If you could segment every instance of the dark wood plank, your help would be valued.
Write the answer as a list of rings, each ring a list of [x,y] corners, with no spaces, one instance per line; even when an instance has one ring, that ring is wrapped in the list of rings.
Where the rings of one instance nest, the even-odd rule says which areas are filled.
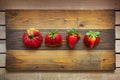
[[[7,43],[7,50],[29,50],[32,48],[27,48],[23,45],[22,41],[22,37],[23,33],[27,32],[24,30],[7,29],[7,41],[6,39]],[[114,38],[115,38],[114,34],[114,30],[110,29],[104,29],[106,30],[102,29],[104,30],[96,30],[94,31],[99,31],[100,33],[101,41],[99,45],[92,49],[95,50],[114,50]],[[47,47],[44,43],[44,41],[42,45],[42,46],[36,49],[37,50],[69,50],[71,49],[67,46],[66,41],[66,36],[67,30],[59,30],[59,33],[61,33],[63,41],[63,43],[61,47]],[[81,37],[81,38],[77,44],[76,45],[74,49],[75,50],[85,50],[90,49],[84,45],[83,39],[86,32],[90,30],[85,29],[87,30],[80,30],[79,28],[78,32],[80,33]],[[51,30],[40,30],[41,34],[42,32],[43,38],[44,38],[46,34],[50,31],[53,31]]]

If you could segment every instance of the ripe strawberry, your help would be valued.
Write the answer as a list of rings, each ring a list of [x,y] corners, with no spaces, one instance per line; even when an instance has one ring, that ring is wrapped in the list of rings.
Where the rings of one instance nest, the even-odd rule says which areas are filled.
[[[55,46],[53,47],[57,46],[61,46],[62,44],[62,37],[60,33],[57,33],[57,30],[54,30],[54,31],[47,33],[45,37],[45,44],[48,46]]]
[[[89,31],[89,33],[88,31],[84,37],[84,41],[85,45],[91,48],[92,48],[100,42],[100,36],[99,38],[100,32],[94,31]]]
[[[80,34],[78,34],[78,33],[75,29],[72,29],[68,30],[68,32],[66,38],[67,43],[70,48],[73,48],[80,38]]]
[[[27,31],[27,33],[24,33],[22,37],[22,40],[25,46],[31,48],[38,48],[40,45],[41,47],[41,45],[43,41],[43,39],[41,33],[37,30],[33,28],[29,28]]]

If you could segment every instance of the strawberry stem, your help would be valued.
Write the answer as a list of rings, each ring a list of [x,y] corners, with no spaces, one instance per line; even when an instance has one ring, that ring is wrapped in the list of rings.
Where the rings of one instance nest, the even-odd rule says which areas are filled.
[[[49,35],[51,38],[55,37],[55,36],[57,32],[56,28],[55,30],[54,30],[50,32],[49,31]]]
[[[78,32],[73,28],[69,30],[68,29],[68,34],[73,34],[78,35]]]
[[[98,37],[100,34],[100,32],[96,31],[89,31],[85,34],[91,37]]]

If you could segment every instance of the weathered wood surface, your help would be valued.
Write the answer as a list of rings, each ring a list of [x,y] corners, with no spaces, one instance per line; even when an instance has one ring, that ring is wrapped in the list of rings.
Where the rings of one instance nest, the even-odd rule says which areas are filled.
[[[98,47],[99,50],[97,50],[97,46],[95,50],[90,50],[86,49],[83,43],[80,45],[84,47],[83,48],[81,47],[78,49],[82,48],[83,50],[76,51],[66,50],[55,50],[55,53],[54,50],[29,50],[31,51],[20,49],[22,48],[18,49],[17,47],[11,48],[13,47],[9,45],[14,45],[10,42],[7,42],[8,47],[6,48],[10,49],[7,51],[7,70],[22,70],[20,71],[25,70],[114,70],[115,68],[115,60],[114,45],[114,18],[115,16],[114,11],[110,10],[67,10],[69,11],[63,10],[15,10],[8,10],[6,15],[7,21],[7,35],[8,41],[10,40],[16,40],[15,42],[15,45],[21,44],[23,43],[19,43],[21,39],[20,35],[16,33],[14,34],[14,31],[10,32],[9,32],[9,29],[14,30],[23,30],[23,31],[32,26],[38,29],[68,29],[72,27],[83,30],[82,38],[83,38],[83,34],[85,33],[84,29],[99,29],[101,30],[101,34],[104,35],[102,40],[100,40],[104,42],[103,46],[101,41],[101,48],[99,48],[100,44]],[[110,28],[113,32],[109,32]],[[18,36],[18,40],[14,39]],[[13,35],[17,35],[17,36],[12,37],[12,36]],[[105,30],[108,30],[108,32],[105,32]],[[105,48],[106,46],[110,48]],[[11,37],[13,38],[11,39],[9,38]],[[9,36],[10,33],[12,34]],[[104,48],[104,50],[101,49]]]
[[[120,12],[119,11],[115,13],[116,18],[115,19],[115,23],[116,25],[120,25]]]
[[[0,40],[0,53],[5,53],[6,51],[6,41],[4,40]]]
[[[0,0],[0,9],[75,9],[73,10],[78,9],[76,10],[81,9],[88,9],[86,10],[90,9],[94,10],[92,9],[118,9],[116,10],[120,9],[120,4],[119,6],[120,0],[59,0],[61,1],[55,0],[49,0],[51,1],[47,0],[34,0],[36,1],[32,0],[19,0],[21,1],[14,0],[8,1],[10,0]]]
[[[82,72],[30,72],[32,73],[28,72],[14,72],[10,73],[12,72],[7,72],[6,76],[5,74],[5,79],[8,80],[75,80],[73,79],[78,80],[119,80],[120,78],[120,68],[118,68],[114,71],[108,72],[107,71],[101,72],[95,72],[97,71],[89,72],[90,71]]]
[[[120,53],[120,40],[116,40],[115,43],[115,51],[118,53]]]
[[[0,12],[0,25],[5,25],[5,12]]]
[[[89,50],[67,51],[49,51],[49,54],[48,51],[44,51],[34,50],[33,51],[29,50],[9,50],[9,52],[7,54],[7,70],[14,71],[19,70],[17,71],[28,70],[59,70],[114,70],[115,68],[115,62],[114,51],[112,50]]]
[[[6,65],[6,55],[4,54],[0,54],[0,67],[5,67]]]
[[[0,39],[6,39],[6,27],[4,26],[0,26]]]
[[[115,35],[116,39],[120,39],[120,26],[115,26]]]
[[[6,80],[5,77],[5,68],[0,68],[0,80]]]
[[[114,11],[110,10],[7,10],[6,13],[7,17],[6,15],[7,25],[6,23],[7,27],[7,28],[18,29],[26,29],[32,27],[39,29],[69,29],[73,28],[80,29],[113,29],[114,27],[114,18],[115,16]]]
[[[25,32],[26,34],[26,30],[21,30],[11,29],[7,29],[7,41],[6,39],[7,43],[6,41],[7,45],[6,43],[7,46],[7,50],[31,50],[31,48],[26,48],[23,43],[22,40],[22,36]],[[114,33],[114,29],[107,29],[103,30],[105,29],[99,30],[98,29],[93,31],[99,31],[100,33],[101,40],[100,44],[99,44],[93,49],[91,50],[114,50],[114,46],[113,45],[115,44],[114,39],[115,38]],[[66,35],[68,34],[66,34],[68,30],[58,30],[58,31],[62,36],[62,41],[63,39],[62,44],[62,46],[58,47],[47,47],[44,43],[44,41],[41,46],[42,47],[40,47],[34,50],[70,50],[70,49],[67,44],[66,41]],[[81,36],[81,38],[77,43],[73,50],[88,50],[89,48],[84,45],[84,40],[83,42],[84,35],[85,35],[87,31],[89,31],[88,29],[84,30],[79,30],[81,29],[77,30]],[[54,31],[52,30],[40,30],[40,31],[42,34],[43,38],[45,38],[45,35],[50,31]]]

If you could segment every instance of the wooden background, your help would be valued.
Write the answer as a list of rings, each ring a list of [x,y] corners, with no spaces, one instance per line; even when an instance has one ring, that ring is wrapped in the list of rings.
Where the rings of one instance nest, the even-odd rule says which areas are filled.
[[[0,80],[35,80],[120,80],[120,45],[120,0],[73,0],[59,0],[61,1],[55,0],[18,0],[0,0]],[[116,42],[115,46],[116,58],[116,70],[113,72],[106,72],[108,71],[100,72],[94,72],[96,71],[90,72],[89,71],[83,72],[8,72],[5,70],[6,64],[6,43],[5,38],[6,40],[5,32],[6,34],[5,23],[5,16],[4,9],[112,9],[116,10],[115,28],[116,28],[116,38],[115,42]]]

